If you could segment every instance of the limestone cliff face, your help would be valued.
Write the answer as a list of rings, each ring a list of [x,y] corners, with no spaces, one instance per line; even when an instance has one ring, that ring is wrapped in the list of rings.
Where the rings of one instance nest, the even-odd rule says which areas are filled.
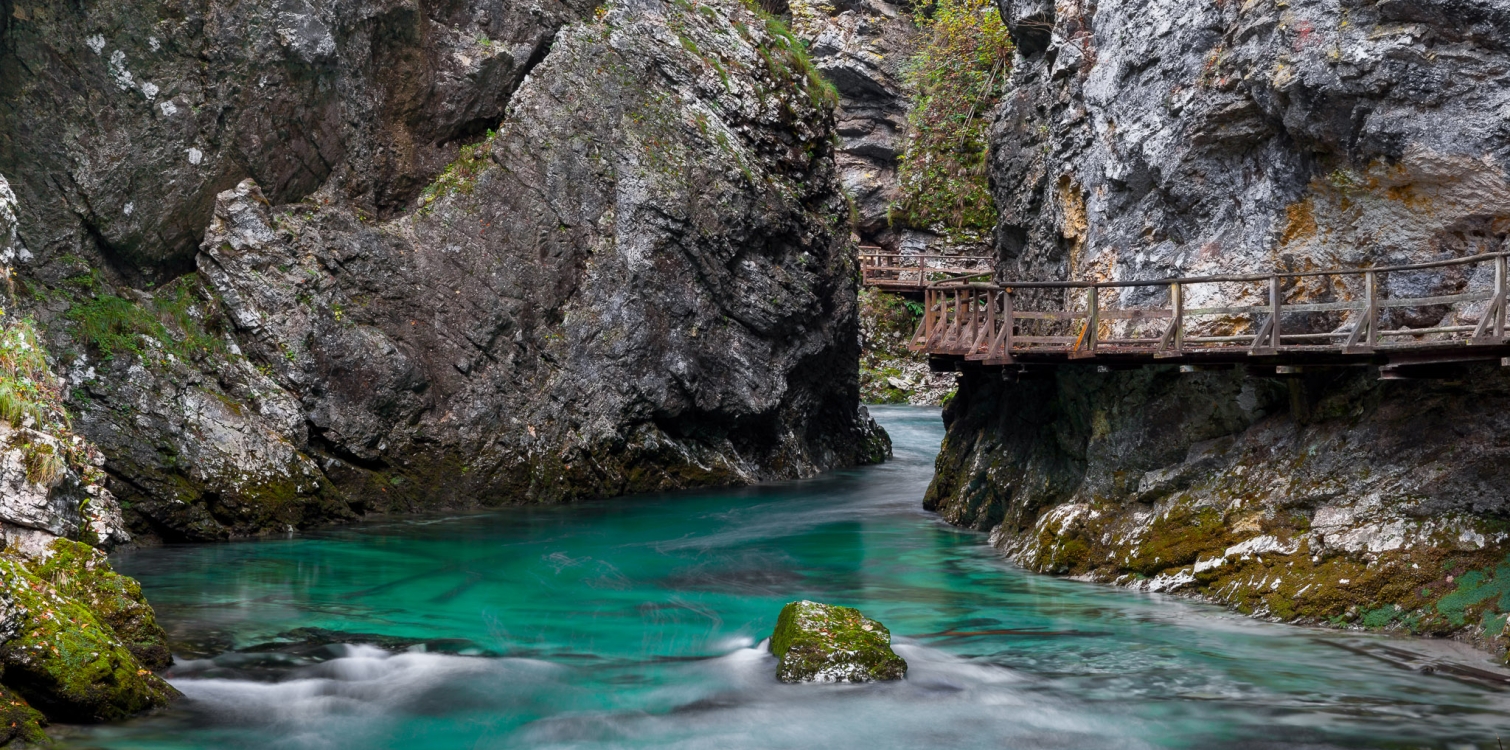
[[[1004,279],[1120,279],[1386,265],[1504,250],[1510,229],[1510,134],[1507,123],[1510,4],[1502,2],[1255,2],[1241,4],[1001,2],[1019,45],[1013,92],[998,114],[993,132],[992,181],[1001,216],[996,238]],[[1499,636],[1510,608],[1496,593],[1507,577],[1504,520],[1510,508],[1510,470],[1506,466],[1510,380],[1500,368],[1481,364],[1445,381],[1379,383],[1373,369],[1313,373],[1286,383],[1245,377],[1241,371],[1180,374],[1168,368],[1105,374],[1082,370],[1012,384],[971,372],[946,415],[950,430],[928,502],[955,523],[995,531],[995,544],[1030,568],[1149,588],[1199,594],[1278,618]],[[1459,291],[1485,279],[1454,273],[1401,274],[1384,285],[1385,296]],[[1391,328],[1473,318],[1475,310],[1399,309],[1386,324]],[[1206,293],[1212,303],[1255,298],[1257,289],[1224,288]],[[1117,304],[1148,303],[1130,291]],[[1321,291],[1292,289],[1293,301]],[[1341,300],[1359,290],[1335,289]]]
[[[916,30],[911,20],[910,4],[885,0],[796,0],[789,5],[795,31],[807,40],[814,63],[839,91],[837,131],[841,139],[836,159],[842,183],[854,202],[857,232],[864,243],[898,249],[903,233],[891,227],[887,214],[898,196],[897,161],[906,146],[909,94],[905,88],[903,68],[912,52]]]
[[[19,187],[22,299],[47,325],[62,359],[80,429],[104,450],[107,471],[137,531],[170,539],[221,538],[349,518],[361,512],[577,498],[795,476],[885,457],[886,438],[858,406],[854,263],[834,155],[833,95],[797,52],[793,37],[735,0],[711,2],[373,3],[336,0],[288,5],[197,3],[60,8],[8,5],[0,83],[7,88],[0,167]]]

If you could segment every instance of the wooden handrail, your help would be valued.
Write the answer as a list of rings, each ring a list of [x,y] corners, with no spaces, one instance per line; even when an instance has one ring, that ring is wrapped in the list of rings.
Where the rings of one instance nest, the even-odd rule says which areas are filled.
[[[1005,282],[997,287],[1048,289],[1057,288],[1121,288],[1147,286],[1166,286],[1173,284],[1261,282],[1275,277],[1286,279],[1344,275],[1361,275],[1369,273],[1383,273],[1431,269],[1482,262],[1488,259],[1510,257],[1510,252],[1483,253],[1463,258],[1393,266],[1265,274],[1222,275],[1198,277],[1176,277],[1153,280],[1106,281],[1066,281],[1060,282],[1014,281]]]
[[[1010,363],[1017,354],[1054,355],[1072,359],[1093,358],[1103,353],[1164,358],[1203,352],[1232,351],[1261,356],[1300,351],[1346,355],[1368,355],[1378,349],[1424,349],[1459,346],[1505,346],[1510,303],[1510,251],[1436,261],[1381,267],[1283,273],[1183,277],[1133,281],[1007,281],[996,283],[974,280],[989,271],[961,272],[927,285],[924,291],[925,315],[910,345],[916,350],[996,364]],[[1392,273],[1446,268],[1493,262],[1493,289],[1407,298],[1382,299],[1378,277]],[[1380,317],[1389,309],[1437,307],[1486,302],[1474,324],[1382,330]],[[1287,280],[1326,277],[1362,277],[1360,299],[1324,302],[1286,301],[1284,292]],[[1188,307],[1190,287],[1204,283],[1265,283],[1264,304],[1236,304],[1199,308]],[[1101,290],[1165,286],[1169,291],[1169,307],[1104,309],[1099,298]],[[1027,310],[1013,300],[1019,290],[1086,290],[1083,308],[1075,309],[1066,301],[1053,310]],[[1192,317],[1248,317],[1251,334],[1202,335],[1189,329]],[[1341,326],[1329,332],[1299,330],[1294,316],[1340,312],[1351,313]],[[1132,325],[1142,321],[1168,321],[1146,337],[1136,329],[1118,336],[1105,326]],[[1069,325],[1070,332],[1036,336],[1016,329],[1036,320],[1040,325]]]
[[[860,254],[862,281],[865,285],[907,291],[918,291],[939,280],[959,278],[961,274],[976,276],[993,275],[995,259],[987,256],[956,256],[936,254],[912,254],[880,251],[876,248],[877,252],[865,252]]]

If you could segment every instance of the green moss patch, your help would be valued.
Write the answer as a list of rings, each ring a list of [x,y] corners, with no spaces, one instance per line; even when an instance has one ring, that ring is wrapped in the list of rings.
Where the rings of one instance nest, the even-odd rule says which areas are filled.
[[[906,675],[907,663],[892,650],[890,631],[878,622],[866,617],[856,609],[807,601],[791,602],[783,608],[770,642],[771,651],[778,659],[778,679],[784,682],[861,682],[902,679]]]
[[[1127,568],[1137,573],[1147,576],[1194,563],[1201,553],[1223,549],[1235,541],[1217,509],[1208,507],[1196,508],[1185,505],[1177,505],[1152,524],[1147,540],[1140,546]]]
[[[134,579],[114,573],[103,553],[87,545],[59,538],[50,547],[50,557],[29,566],[37,577],[51,584],[61,594],[81,602],[104,624],[109,626],[126,647],[146,669],[159,670],[168,667],[172,661],[165,633],[155,620],[155,613],[142,594],[140,584]]]
[[[1483,612],[1510,612],[1510,557],[1491,569],[1472,570],[1454,578],[1456,587],[1435,602],[1436,611],[1454,625],[1466,625],[1471,618],[1470,609],[1476,607]]]
[[[108,359],[125,352],[142,357],[147,355],[146,340],[150,339],[164,351],[184,360],[191,360],[203,354],[223,351],[225,347],[220,338],[206,330],[197,314],[203,302],[202,289],[196,279],[185,277],[161,288],[148,300],[137,302],[103,292],[92,274],[77,282],[81,294],[65,314],[71,325],[71,333]]]
[[[8,747],[22,745],[41,745],[49,742],[42,728],[46,722],[42,714],[34,709],[23,698],[0,685],[0,747]]]
[[[35,575],[17,560],[0,558],[0,596],[9,599],[17,615],[18,635],[0,645],[0,662],[6,684],[53,720],[67,722],[101,722],[118,720],[165,705],[179,694],[139,662],[107,625],[102,623],[84,604],[61,593],[57,587]]]
[[[491,162],[492,149],[491,145],[497,134],[490,128],[481,142],[464,146],[460,149],[456,158],[433,182],[422,191],[418,204],[423,208],[449,193],[471,194],[479,177]]]

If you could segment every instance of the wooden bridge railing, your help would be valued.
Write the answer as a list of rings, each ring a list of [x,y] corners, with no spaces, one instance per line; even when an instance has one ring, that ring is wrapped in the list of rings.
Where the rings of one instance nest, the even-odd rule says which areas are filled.
[[[1107,282],[1032,282],[984,283],[963,277],[932,284],[925,289],[924,316],[910,344],[914,350],[997,365],[1013,363],[1016,358],[1045,361],[1115,355],[1125,359],[1196,357],[1211,353],[1369,355],[1376,351],[1435,349],[1507,344],[1507,252],[1449,260],[1379,268]],[[1259,304],[1206,305],[1204,299],[1241,297],[1258,291]],[[1405,290],[1422,296],[1393,296],[1390,290]]]
[[[988,278],[994,271],[994,258],[983,256],[922,255],[883,252],[880,248],[862,248],[860,255],[862,274],[862,283],[866,286],[897,290],[922,290],[932,283],[965,275],[976,275]]]

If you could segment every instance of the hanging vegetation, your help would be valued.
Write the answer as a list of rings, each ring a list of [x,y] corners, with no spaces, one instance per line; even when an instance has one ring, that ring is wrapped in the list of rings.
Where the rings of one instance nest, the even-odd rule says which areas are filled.
[[[915,15],[920,32],[919,49],[906,68],[906,78],[913,95],[908,144],[900,165],[901,197],[891,210],[893,225],[932,229],[958,239],[992,228],[997,214],[986,180],[987,129],[991,112],[1004,95],[1014,46],[994,0],[938,0],[920,6]]]

